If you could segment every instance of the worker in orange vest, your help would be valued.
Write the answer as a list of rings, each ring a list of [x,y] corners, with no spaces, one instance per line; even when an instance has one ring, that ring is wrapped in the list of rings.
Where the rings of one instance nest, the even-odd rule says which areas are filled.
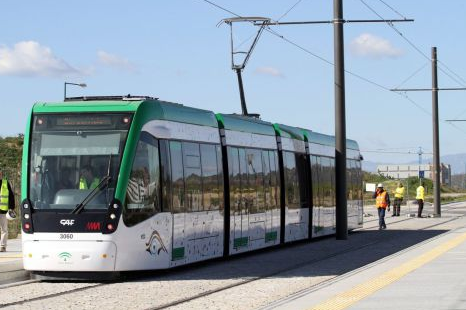
[[[379,221],[379,230],[386,229],[385,218],[385,213],[387,208],[389,212],[390,210],[390,200],[388,192],[385,190],[382,183],[379,183],[375,192],[373,196],[376,200],[376,206],[378,211]]]

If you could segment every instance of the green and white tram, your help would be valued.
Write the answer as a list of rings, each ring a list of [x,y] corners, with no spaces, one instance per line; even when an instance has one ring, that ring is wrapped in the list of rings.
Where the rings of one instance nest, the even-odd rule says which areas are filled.
[[[280,124],[274,124],[251,117],[220,114],[146,97],[73,97],[62,103],[38,103],[34,105],[25,136],[22,172],[22,221],[24,268],[38,273],[113,272],[137,270],[164,269],[218,257],[236,254],[304,239],[309,239],[335,233],[334,137]],[[362,181],[359,149],[356,141],[348,140],[348,229],[362,227]]]

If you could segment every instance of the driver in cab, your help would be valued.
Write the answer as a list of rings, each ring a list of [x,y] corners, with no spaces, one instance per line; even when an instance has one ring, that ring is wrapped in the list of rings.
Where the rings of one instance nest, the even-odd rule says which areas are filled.
[[[85,165],[81,171],[81,175],[79,181],[79,189],[84,189],[82,190],[88,189],[92,189],[96,188],[99,184],[100,183],[100,179],[96,177],[92,169],[89,165]]]

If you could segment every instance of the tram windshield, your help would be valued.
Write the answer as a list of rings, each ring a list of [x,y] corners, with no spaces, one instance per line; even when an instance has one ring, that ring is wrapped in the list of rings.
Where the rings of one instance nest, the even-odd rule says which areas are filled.
[[[73,210],[106,178],[107,185],[97,189],[98,194],[93,196],[91,201],[86,202],[86,210],[106,209],[113,197],[123,149],[130,123],[131,115],[125,114],[89,114],[63,114],[49,115],[38,114],[33,117],[33,125],[30,146],[29,197],[35,209],[55,211],[62,210]]]

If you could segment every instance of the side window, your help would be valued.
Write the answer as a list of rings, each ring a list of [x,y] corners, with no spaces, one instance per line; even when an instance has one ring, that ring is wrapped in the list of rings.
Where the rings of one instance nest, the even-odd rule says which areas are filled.
[[[160,204],[160,173],[159,154],[158,141],[147,133],[143,132],[138,143],[134,160],[126,193],[126,206],[123,219],[128,226],[134,225],[144,220],[161,211]]]
[[[248,191],[250,202],[250,206],[249,213],[260,213],[265,211],[264,196],[264,184],[263,171],[262,158],[261,151],[256,149],[246,149],[246,153],[248,181]]]
[[[290,152],[283,152],[284,161],[285,191],[285,203],[288,208],[292,209],[299,208],[300,206],[299,190],[299,186],[296,167],[296,162],[294,154]]]
[[[279,172],[278,155],[277,151],[269,151],[270,166],[271,178],[272,193],[273,201],[273,207],[276,208],[280,208],[280,189]]]
[[[262,154],[263,173],[264,177],[264,186],[265,198],[264,196],[265,202],[265,210],[269,210],[275,207],[274,204],[273,200],[272,187],[272,175],[270,167],[270,164],[269,151],[263,149]]]
[[[221,200],[223,199],[221,183],[222,181],[221,176],[222,178],[221,170],[219,171],[219,166],[217,160],[221,161],[221,157],[217,159],[217,146],[205,144],[201,144],[200,148],[201,154],[202,177],[203,193],[203,202],[204,210],[217,210],[221,208],[222,204]]]
[[[171,178],[171,197],[172,205],[171,212],[176,213],[184,212],[185,188],[183,170],[183,162],[182,149],[181,142],[171,141],[169,142],[170,150]]]
[[[312,157],[311,155],[311,178],[312,184],[313,206],[315,207],[319,207],[320,205],[318,197],[319,197],[319,190],[318,186],[319,182],[319,168],[317,160],[318,160],[318,157],[313,155]]]
[[[183,152],[183,161],[185,181],[186,212],[191,212],[200,211],[203,209],[202,204],[202,197],[201,174],[201,163],[199,143],[195,143],[183,142],[182,146]]]
[[[332,176],[333,172],[332,168],[331,159],[327,157],[323,157],[321,158],[322,176],[322,185],[323,193],[322,191],[323,199],[323,206],[326,207],[332,207],[333,205],[332,184]]]
[[[308,166],[307,156],[304,154],[295,154],[296,161],[296,165],[298,177],[299,187],[300,207],[304,207],[305,208],[309,207],[308,197],[309,193],[309,189],[308,188],[309,186],[307,172],[307,164]]]
[[[218,173],[219,191],[219,206],[222,211],[224,208],[224,182],[222,154],[221,146],[216,144],[217,169]]]
[[[240,148],[238,149],[239,155],[240,178],[241,186],[241,213],[243,214],[247,214],[250,207],[251,201],[250,196],[248,190],[248,184],[249,186],[247,171],[247,163],[245,150],[244,148]]]
[[[238,148],[232,147],[228,147],[229,182],[230,186],[230,206],[232,215],[236,215],[240,214],[241,210],[241,181],[239,163],[239,152]]]

